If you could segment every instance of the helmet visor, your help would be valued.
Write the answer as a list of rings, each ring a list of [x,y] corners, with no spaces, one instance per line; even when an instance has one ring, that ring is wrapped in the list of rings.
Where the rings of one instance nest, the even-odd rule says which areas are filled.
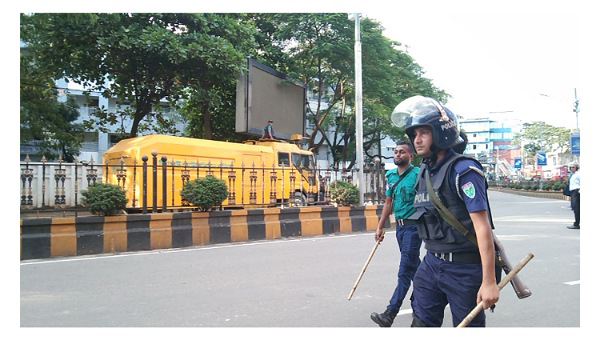
[[[414,121],[419,121],[427,115],[431,115],[432,112],[439,112],[440,105],[430,98],[419,96],[413,96],[403,101],[396,106],[391,115],[392,124],[398,127],[405,127],[410,117]]]

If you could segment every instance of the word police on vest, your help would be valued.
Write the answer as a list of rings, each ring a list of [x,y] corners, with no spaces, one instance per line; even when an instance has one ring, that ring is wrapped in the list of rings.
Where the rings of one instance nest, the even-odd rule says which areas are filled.
[[[424,192],[422,193],[417,193],[415,197],[415,201],[414,202],[416,203],[429,202],[429,197],[428,193]]]

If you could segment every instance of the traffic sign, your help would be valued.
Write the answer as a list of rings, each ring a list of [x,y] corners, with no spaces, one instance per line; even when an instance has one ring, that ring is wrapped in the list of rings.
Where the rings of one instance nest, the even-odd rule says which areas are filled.
[[[520,158],[515,158],[514,161],[514,168],[519,169],[521,169],[522,165],[522,159]]]
[[[580,133],[578,132],[572,132],[570,136],[570,140],[571,154],[579,156],[580,154]]]
[[[546,154],[545,152],[538,152],[537,155],[537,164],[538,166],[542,166],[547,165],[547,161]]]

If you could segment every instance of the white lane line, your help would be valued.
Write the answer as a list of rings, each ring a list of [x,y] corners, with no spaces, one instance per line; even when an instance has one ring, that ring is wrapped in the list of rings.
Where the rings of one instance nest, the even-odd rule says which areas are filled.
[[[566,218],[531,218],[523,217],[525,218],[513,217],[501,217],[497,218],[494,218],[494,221],[509,222],[529,222],[552,223],[567,223],[572,222],[572,219]]]
[[[55,259],[33,260],[20,263],[21,266],[40,264],[44,264],[81,261],[107,259],[117,258],[121,257],[138,256],[155,255],[165,253],[173,253],[210,250],[228,248],[276,244],[288,242],[300,242],[313,241],[323,239],[333,239],[353,237],[364,236],[368,236],[373,237],[373,231],[368,231],[363,233],[344,235],[328,235],[293,239],[277,240],[262,240],[254,242],[229,244],[216,246],[199,246],[191,248],[173,249],[167,249],[147,251],[130,252],[121,254],[102,254],[59,259]],[[389,230],[385,233],[395,233],[395,229],[393,230]]]
[[[412,310],[410,307],[409,309],[401,310],[399,311],[397,315],[399,315],[412,314]]]
[[[580,280],[576,280],[578,281],[564,282],[564,284],[569,285],[578,285],[580,284]]]

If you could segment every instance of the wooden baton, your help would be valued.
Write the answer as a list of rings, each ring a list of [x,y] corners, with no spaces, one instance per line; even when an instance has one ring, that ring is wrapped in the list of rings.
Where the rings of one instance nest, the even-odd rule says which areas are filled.
[[[380,243],[381,242],[376,242],[376,243],[369,256],[360,273],[348,297],[348,300],[351,300],[352,297],[362,277],[365,272],[367,267]]]
[[[525,256],[522,261],[516,265],[501,281],[498,285],[499,290],[505,287],[508,283],[534,256],[531,252]],[[482,300],[463,320],[457,327],[458,328],[466,327],[483,309],[484,302]]]

